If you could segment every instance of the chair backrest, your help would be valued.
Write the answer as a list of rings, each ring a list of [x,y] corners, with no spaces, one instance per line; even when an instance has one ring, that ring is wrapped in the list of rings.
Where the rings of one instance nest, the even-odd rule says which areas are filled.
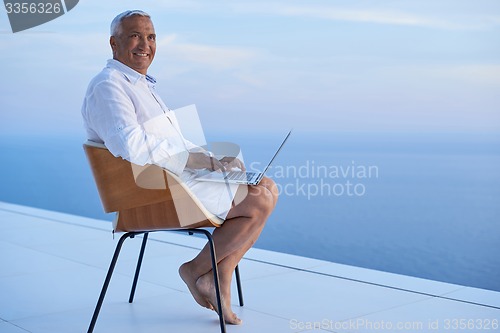
[[[114,157],[104,145],[88,142],[83,146],[93,174],[103,207],[105,212],[119,212],[118,219],[115,231],[133,231],[154,230],[185,227],[214,226],[220,226],[222,221],[206,210],[201,203],[177,177],[168,171],[155,165],[138,166],[120,157]]]
[[[118,157],[113,156],[105,147],[92,146],[88,144],[84,144],[84,149],[92,171],[101,200],[105,212],[115,212],[149,204],[156,203],[167,200],[171,200],[171,195],[167,186],[163,189],[153,190],[138,186],[134,177],[132,166],[130,162]],[[160,174],[164,173],[162,169],[151,164],[151,169],[156,169]]]

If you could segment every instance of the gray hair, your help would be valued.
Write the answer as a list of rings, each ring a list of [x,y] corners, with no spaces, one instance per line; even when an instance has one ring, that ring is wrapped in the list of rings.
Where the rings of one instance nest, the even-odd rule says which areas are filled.
[[[140,16],[144,17],[151,18],[151,16],[145,12],[140,10],[128,10],[116,16],[111,23],[110,30],[110,34],[111,36],[115,36],[119,34],[121,29],[121,24],[124,19],[129,17],[136,16]]]

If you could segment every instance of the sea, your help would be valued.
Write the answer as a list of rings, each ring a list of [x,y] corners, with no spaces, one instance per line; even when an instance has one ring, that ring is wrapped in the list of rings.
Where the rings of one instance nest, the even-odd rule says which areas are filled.
[[[356,266],[485,289],[500,291],[500,135],[496,133],[356,133],[295,131],[266,174],[277,182],[280,193],[279,201],[255,247]],[[95,185],[82,148],[84,138],[78,135],[24,136],[2,135],[0,139],[0,201],[18,204],[111,221],[114,214],[104,214]],[[207,133],[208,141],[238,142],[247,168],[260,170],[267,164],[286,132],[258,133],[242,131],[238,133]]]

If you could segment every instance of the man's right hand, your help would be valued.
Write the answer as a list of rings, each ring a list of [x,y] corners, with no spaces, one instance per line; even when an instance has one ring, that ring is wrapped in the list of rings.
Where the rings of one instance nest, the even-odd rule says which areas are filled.
[[[187,168],[196,169],[208,169],[213,171],[218,170],[222,171],[226,171],[226,169],[222,163],[214,157],[210,156],[206,153],[202,152],[190,152],[186,166]]]

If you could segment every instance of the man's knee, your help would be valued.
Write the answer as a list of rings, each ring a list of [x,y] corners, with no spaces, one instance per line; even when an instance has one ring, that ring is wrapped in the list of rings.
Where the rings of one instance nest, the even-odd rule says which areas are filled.
[[[268,178],[264,178],[257,186],[249,186],[244,188],[244,191],[240,189],[237,193],[238,200],[234,200],[235,207],[228,215],[229,217],[242,216],[250,217],[258,223],[264,223],[275,207],[278,195],[278,191],[275,182]]]
[[[275,206],[278,195],[277,189],[275,184],[270,178],[266,178],[257,186],[253,186],[251,193],[254,197],[254,205],[253,209],[256,214],[265,215],[265,217],[271,214]]]
[[[276,204],[278,199],[279,193],[278,188],[276,184],[272,179],[265,177],[264,177],[259,185],[260,186],[264,188],[263,191],[264,195],[271,199],[272,209]]]

